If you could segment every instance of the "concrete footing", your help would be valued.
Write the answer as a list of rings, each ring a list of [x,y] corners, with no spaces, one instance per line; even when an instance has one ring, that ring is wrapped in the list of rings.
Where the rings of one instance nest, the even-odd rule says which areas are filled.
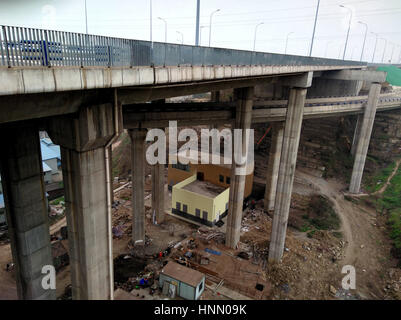
[[[272,123],[272,139],[269,156],[267,169],[266,176],[266,186],[264,200],[264,206],[265,210],[269,211],[274,209],[275,197],[276,197],[277,183],[278,178],[281,155],[283,142],[284,130],[284,123],[282,122]]]
[[[350,185],[349,189],[350,193],[356,194],[360,192],[360,188],[362,180],[366,159],[375,118],[377,106],[381,89],[381,84],[373,83],[371,86],[369,93],[368,100],[363,117],[362,125],[360,131],[359,138],[356,149],[354,165],[352,173]]]
[[[242,168],[246,170],[247,164],[241,165],[236,164],[235,161],[235,152],[242,152],[245,156],[245,149],[248,145],[246,129],[250,129],[252,113],[254,90],[253,86],[248,88],[236,89],[234,95],[237,100],[235,129],[242,129],[242,150],[237,150],[240,148],[233,148],[233,162],[231,172],[231,179],[229,199],[229,203],[226,232],[226,246],[233,248],[236,248],[240,238],[240,233],[243,209],[245,182],[245,175],[239,175],[237,171]]]
[[[129,133],[131,140],[131,150],[132,172],[132,217],[133,221],[132,226],[132,240],[135,245],[143,245],[145,240],[145,210],[144,199],[145,177],[145,141],[147,133],[147,129],[131,129]]]
[[[289,212],[295,172],[297,156],[300,138],[303,116],[306,94],[308,89],[300,88],[294,88],[290,90],[290,95],[288,103],[284,133],[282,150],[278,175],[277,191],[275,200],[274,213],[268,258],[269,262],[279,262],[283,255],[287,226]]]
[[[54,289],[43,289],[42,280],[48,273],[42,274],[42,268],[49,265],[53,265],[51,250],[48,219],[48,213],[43,178],[42,163],[38,130],[34,125],[8,129],[0,134],[3,138],[1,142],[0,165],[10,239],[13,258],[15,264],[18,298],[23,299],[56,299],[56,293]]]

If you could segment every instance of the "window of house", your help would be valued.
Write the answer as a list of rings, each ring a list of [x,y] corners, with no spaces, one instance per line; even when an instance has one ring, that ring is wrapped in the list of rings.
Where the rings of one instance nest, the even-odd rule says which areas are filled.
[[[190,172],[190,166],[188,165],[184,165],[180,163],[176,163],[178,164],[172,164],[172,167],[176,169],[188,172]]]
[[[199,285],[198,292],[200,292],[203,288],[203,280]]]
[[[203,218],[204,220],[208,220],[208,212],[204,211],[203,212]]]
[[[187,205],[183,204],[183,211],[184,213],[188,213],[188,209]]]
[[[182,203],[178,202],[176,204],[176,209],[180,211],[181,211],[181,204]]]
[[[223,175],[219,175],[219,181],[222,183],[224,183],[224,176]]]
[[[196,217],[200,218],[201,216],[201,210],[200,209],[196,209],[195,211],[196,213]]]
[[[231,178],[230,177],[226,177],[226,184],[230,185],[231,181]]]

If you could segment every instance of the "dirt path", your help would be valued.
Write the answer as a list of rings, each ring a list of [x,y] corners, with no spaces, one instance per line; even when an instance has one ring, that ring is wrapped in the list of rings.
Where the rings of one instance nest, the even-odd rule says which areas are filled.
[[[390,184],[391,182],[391,181],[397,173],[399,168],[401,164],[401,159],[399,159],[398,161],[397,159],[396,165],[392,173],[388,178],[385,184],[377,191],[371,194],[372,195],[376,195],[383,194],[386,190]]]
[[[359,203],[354,203],[345,199],[343,191],[345,186],[341,183],[335,180],[326,180],[309,175],[303,172],[297,172],[298,176],[313,184],[318,191],[327,197],[333,202],[335,211],[337,212],[341,220],[342,224],[341,228],[346,246],[344,253],[344,257],[341,262],[342,266],[351,265],[355,267],[357,276],[357,291],[360,296],[367,299],[379,299],[384,298],[383,287],[385,287],[384,276],[388,269],[392,267],[393,262],[390,253],[391,245],[384,231],[385,227],[378,223],[377,214],[374,209]],[[341,280],[344,275],[333,275],[333,279]]]

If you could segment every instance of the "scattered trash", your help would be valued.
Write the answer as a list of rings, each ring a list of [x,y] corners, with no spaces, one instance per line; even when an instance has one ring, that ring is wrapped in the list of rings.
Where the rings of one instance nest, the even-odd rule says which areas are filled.
[[[221,252],[207,248],[205,248],[205,252],[213,254],[219,256],[221,255]]]

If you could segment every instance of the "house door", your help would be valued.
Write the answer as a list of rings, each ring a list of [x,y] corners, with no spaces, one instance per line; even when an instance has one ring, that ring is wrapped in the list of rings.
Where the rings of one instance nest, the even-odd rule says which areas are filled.
[[[204,173],[202,172],[198,172],[197,175],[197,180],[202,181],[204,181]]]

